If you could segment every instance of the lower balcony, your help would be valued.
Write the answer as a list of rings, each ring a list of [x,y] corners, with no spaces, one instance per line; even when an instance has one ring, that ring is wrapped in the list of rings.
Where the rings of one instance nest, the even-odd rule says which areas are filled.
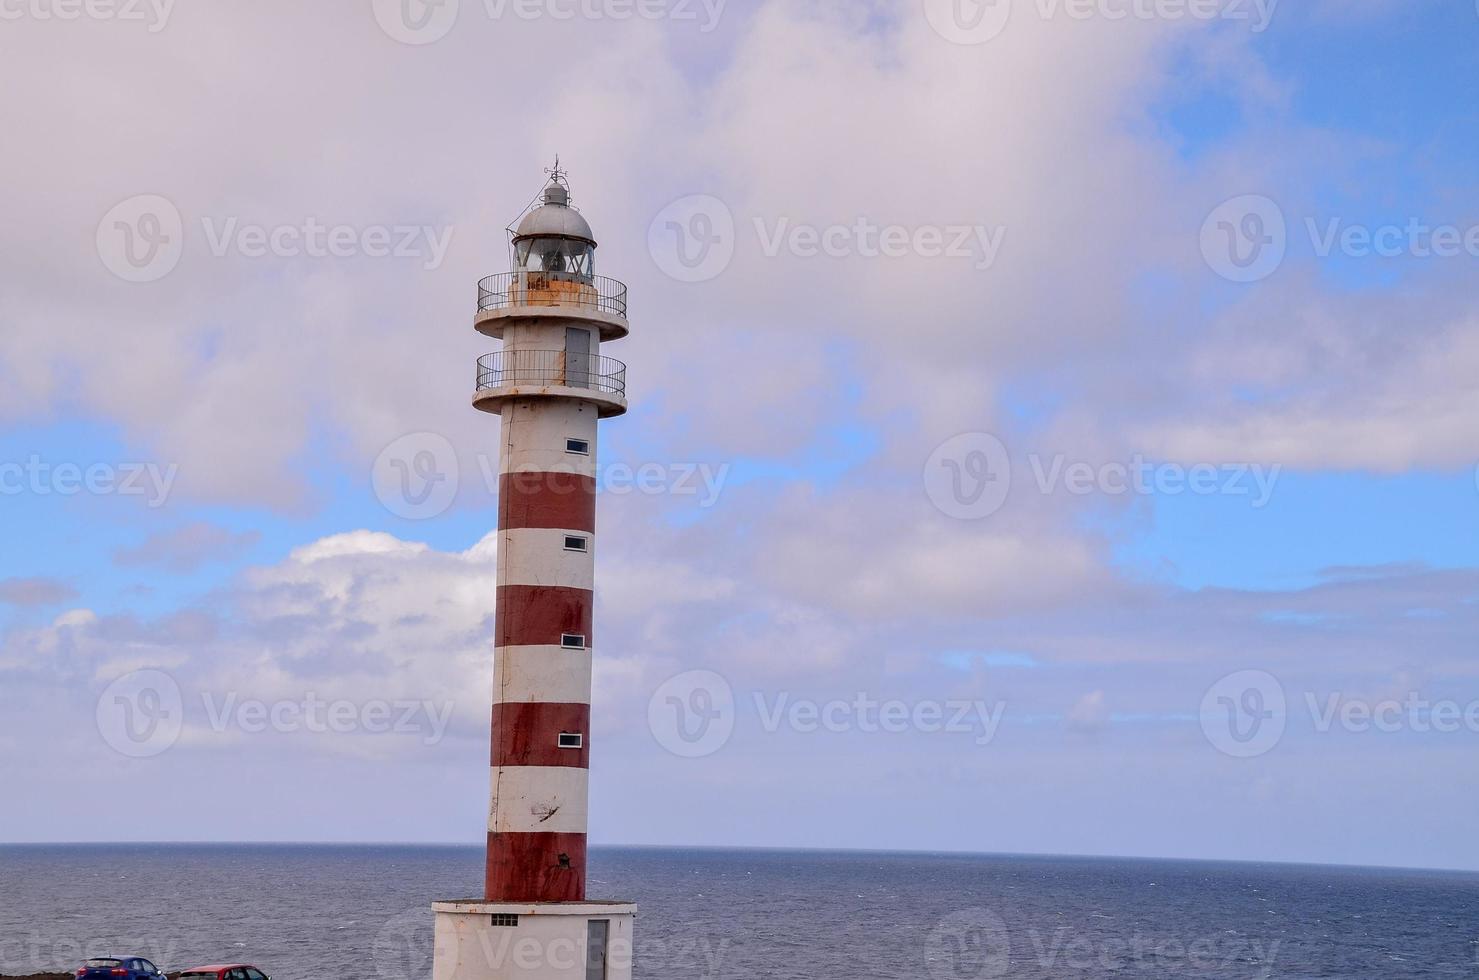
[[[506,350],[482,356],[478,361],[477,386],[473,401],[477,409],[496,414],[501,413],[503,404],[512,399],[544,397],[578,399],[596,405],[602,419],[626,414],[626,365],[612,358],[596,355],[553,350]]]

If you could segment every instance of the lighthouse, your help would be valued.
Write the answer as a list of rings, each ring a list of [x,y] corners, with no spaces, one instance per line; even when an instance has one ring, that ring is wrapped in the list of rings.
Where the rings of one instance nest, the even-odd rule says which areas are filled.
[[[480,281],[474,327],[481,334],[502,341],[502,349],[478,359],[474,408],[501,418],[493,704],[485,888],[478,900],[436,903],[434,980],[630,980],[635,905],[589,899],[587,885],[592,668],[596,644],[593,610],[599,422],[626,413],[626,366],[602,354],[602,345],[629,335],[627,289],[619,281],[596,275],[597,242],[587,221],[572,203],[570,184],[557,163],[539,199],[510,230],[510,271]]]

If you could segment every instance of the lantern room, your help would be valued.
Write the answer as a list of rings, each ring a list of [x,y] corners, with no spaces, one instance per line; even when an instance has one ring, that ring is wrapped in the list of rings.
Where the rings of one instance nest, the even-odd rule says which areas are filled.
[[[595,276],[594,261],[597,244],[589,224],[569,203],[569,190],[558,173],[543,193],[541,205],[528,213],[519,224],[512,241],[514,269],[518,272],[543,275],[552,280],[591,283]]]

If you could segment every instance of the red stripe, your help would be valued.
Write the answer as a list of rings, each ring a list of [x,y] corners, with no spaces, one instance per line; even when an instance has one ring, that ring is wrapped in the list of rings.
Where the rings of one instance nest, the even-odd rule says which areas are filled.
[[[525,833],[489,833],[487,843],[486,900],[490,902],[549,903],[585,901],[586,896],[587,837],[583,834]]]
[[[572,704],[505,702],[494,704],[492,712],[492,752],[491,763],[493,767],[515,766],[560,767],[588,769],[590,764],[590,705]],[[558,746],[560,734],[578,734],[582,736],[582,747],[578,749],[563,749]]]
[[[500,478],[499,528],[503,530],[530,528],[579,530],[594,533],[596,509],[596,482],[593,477],[567,472],[516,472],[503,473]]]
[[[593,615],[593,594],[590,590],[556,587],[517,585],[500,585],[497,589],[497,619],[496,624],[497,646],[561,645],[564,634],[585,636],[587,649],[592,645]]]

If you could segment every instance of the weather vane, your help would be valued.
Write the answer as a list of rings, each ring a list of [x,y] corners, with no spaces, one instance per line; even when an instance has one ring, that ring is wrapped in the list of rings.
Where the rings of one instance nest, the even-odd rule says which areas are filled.
[[[549,174],[552,182],[568,187],[568,174],[561,168],[558,154],[557,153],[553,168],[547,168],[545,173]]]

